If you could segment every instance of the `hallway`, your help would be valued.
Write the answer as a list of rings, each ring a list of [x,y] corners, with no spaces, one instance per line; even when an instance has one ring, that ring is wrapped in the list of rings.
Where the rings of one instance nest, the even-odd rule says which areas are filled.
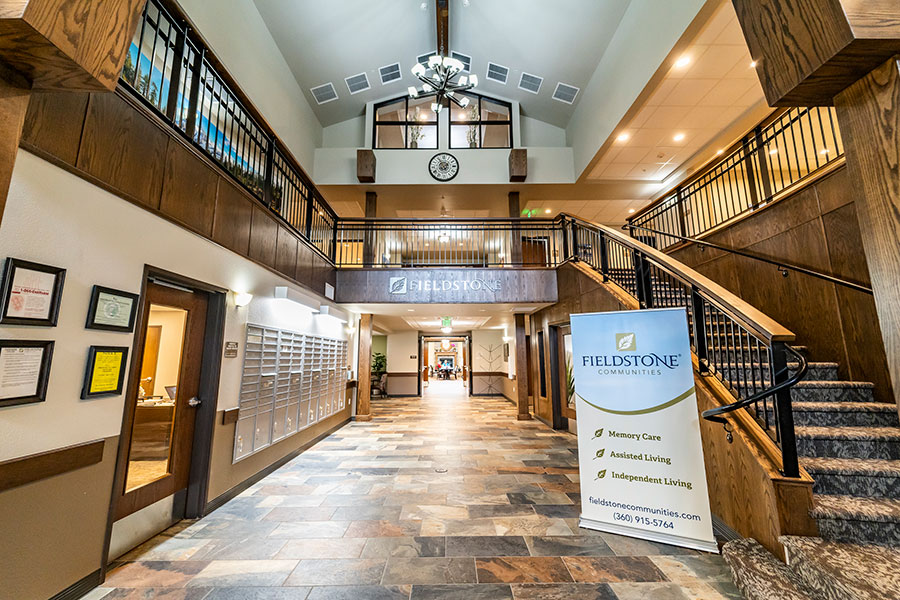
[[[574,435],[554,432],[538,421],[516,422],[514,407],[504,399],[428,394],[425,399],[374,400],[372,421],[345,426],[201,521],[181,523],[119,559],[103,586],[84,597],[91,600],[129,598],[228,599],[467,600],[642,599],[667,600],[740,598],[720,557],[582,529],[577,526],[579,494]]]

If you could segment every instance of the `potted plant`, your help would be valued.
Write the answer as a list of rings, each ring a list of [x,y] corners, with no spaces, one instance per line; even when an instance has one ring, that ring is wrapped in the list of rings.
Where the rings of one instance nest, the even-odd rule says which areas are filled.
[[[479,117],[477,105],[472,105],[469,109],[467,113],[468,120],[476,123],[468,126],[466,136],[470,148],[477,148],[478,142],[478,122]]]
[[[386,370],[386,355],[379,352],[372,354],[371,373],[371,390],[379,390],[382,395],[385,393],[385,390],[381,390],[380,383],[382,377]]]

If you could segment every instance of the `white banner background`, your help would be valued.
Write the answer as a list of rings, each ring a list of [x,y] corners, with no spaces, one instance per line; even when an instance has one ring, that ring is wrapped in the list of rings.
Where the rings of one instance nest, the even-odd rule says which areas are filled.
[[[571,315],[572,361],[575,385],[582,509],[581,526],[717,553],[712,527],[685,308],[625,311]]]

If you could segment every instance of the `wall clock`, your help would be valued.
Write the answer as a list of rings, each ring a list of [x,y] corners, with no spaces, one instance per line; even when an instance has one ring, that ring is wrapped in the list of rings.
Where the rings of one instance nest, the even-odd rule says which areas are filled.
[[[429,171],[432,177],[439,181],[447,181],[451,180],[458,174],[459,166],[457,159],[452,155],[448,153],[439,153],[432,157],[429,163]]]

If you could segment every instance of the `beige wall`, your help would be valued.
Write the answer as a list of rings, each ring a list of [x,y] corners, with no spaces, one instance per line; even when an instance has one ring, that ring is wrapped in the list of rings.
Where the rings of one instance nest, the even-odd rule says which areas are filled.
[[[246,324],[250,322],[342,339],[349,337],[344,325],[331,316],[315,314],[298,304],[273,298],[274,287],[291,284],[274,273],[119,198],[20,149],[0,230],[0,259],[11,256],[67,269],[58,325],[52,328],[3,328],[2,337],[17,339],[56,340],[46,402],[0,409],[0,460],[7,460],[101,438],[112,439],[120,434],[125,395],[80,400],[80,390],[89,345],[133,346],[133,334],[88,330],[84,325],[93,284],[134,292],[140,291],[144,268],[147,264],[223,288],[253,293],[255,299],[246,307],[236,308],[229,294],[225,320],[225,340],[240,342],[239,358],[223,359],[217,409],[237,407]],[[115,441],[108,442],[103,467],[94,466],[0,494],[3,545],[9,543],[0,566],[0,582],[14,581],[31,586],[13,599],[44,598],[63,589],[100,568],[103,536],[110,497]],[[211,477],[218,489],[228,489],[238,477],[246,476],[303,444],[302,434],[286,439],[238,469],[231,468],[231,443],[217,430]],[[9,517],[30,510],[28,518]]]

